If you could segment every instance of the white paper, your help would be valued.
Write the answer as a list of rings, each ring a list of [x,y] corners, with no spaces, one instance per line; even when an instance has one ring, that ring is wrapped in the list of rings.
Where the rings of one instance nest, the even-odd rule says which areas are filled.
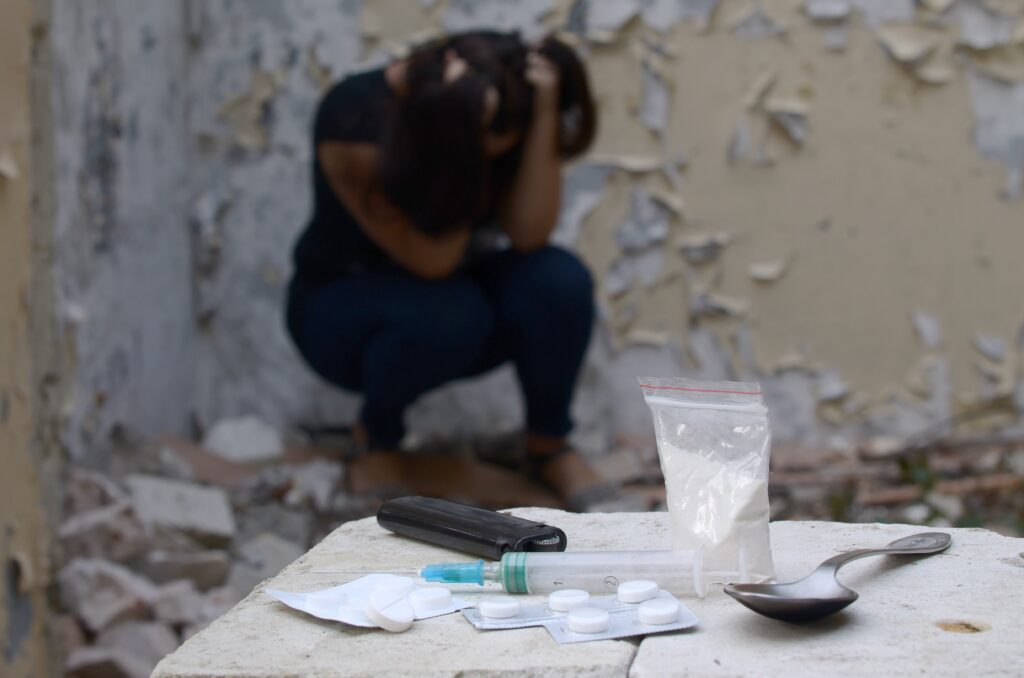
[[[271,589],[265,591],[268,595],[291,608],[321,619],[342,622],[350,625],[368,628],[379,627],[367,617],[364,610],[370,595],[377,586],[392,579],[399,579],[394,575],[381,573],[368,575],[349,583],[328,589],[309,592],[288,592]],[[450,607],[434,612],[421,615],[417,613],[416,619],[435,617],[456,612],[473,604],[453,596]]]

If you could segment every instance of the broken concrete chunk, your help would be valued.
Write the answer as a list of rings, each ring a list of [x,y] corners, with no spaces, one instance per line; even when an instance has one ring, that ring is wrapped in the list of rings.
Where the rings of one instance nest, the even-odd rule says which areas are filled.
[[[239,559],[233,566],[229,577],[228,586],[240,595],[246,595],[261,582],[272,577],[303,555],[303,549],[297,545],[273,534],[265,533],[248,542],[239,549]]]
[[[940,348],[942,345],[942,334],[940,325],[938,319],[933,315],[920,311],[914,311],[911,315],[911,319],[919,340],[926,348],[933,350]]]
[[[254,415],[240,418],[220,421],[204,437],[203,446],[223,458],[235,462],[262,462],[280,458],[284,452],[284,446],[281,435],[276,429]]]
[[[837,22],[844,21],[850,14],[852,9],[849,0],[805,0],[803,8],[805,13],[812,21],[826,23]]]
[[[145,552],[149,546],[145,529],[136,518],[129,502],[120,503],[73,515],[60,526],[57,533],[65,559],[98,557],[107,558],[120,562],[126,561]]]
[[[292,467],[291,480],[291,486],[285,497],[285,503],[292,506],[298,506],[310,503],[318,511],[323,513],[330,510],[332,498],[342,477],[343,469],[340,463],[323,460],[316,460],[305,465]]]
[[[754,263],[748,268],[748,273],[752,280],[763,283],[770,283],[778,281],[786,272],[790,264],[790,258],[784,258],[776,260]]]
[[[127,481],[132,493],[132,500],[136,516],[146,528],[178,530],[203,541],[216,542],[230,541],[235,532],[235,522],[224,490],[150,476],[135,475],[129,477]]]
[[[151,673],[154,667],[143,659],[124,650],[104,647],[84,647],[76,649],[69,653],[65,666],[65,677],[70,678],[147,678]]]
[[[1012,86],[1024,81],[1024,46],[1018,45],[1002,45],[986,50],[966,49],[961,51],[970,58],[970,63],[974,70],[1003,84]]]
[[[1008,343],[1004,338],[978,334],[973,337],[973,344],[976,350],[994,362],[1001,362],[1006,358],[1008,347]]]
[[[187,580],[178,580],[165,585],[158,588],[152,603],[153,614],[158,620],[168,624],[179,625],[193,624],[202,621],[204,617],[205,600],[198,590],[194,582]]]
[[[685,259],[692,265],[703,265],[716,260],[726,246],[732,242],[732,236],[726,233],[718,233],[714,234],[688,234],[679,239],[679,248]]]
[[[128,494],[107,477],[99,473],[78,468],[72,468],[66,485],[64,497],[64,515],[71,515],[117,504],[123,504],[129,500]]]
[[[921,63],[935,50],[939,47],[943,39],[943,34],[938,31],[914,24],[889,24],[879,28],[876,33],[878,39],[891,58],[902,64],[913,65]]]
[[[953,523],[961,519],[965,513],[965,508],[963,499],[959,496],[948,494],[943,494],[936,492],[932,492],[925,496],[925,501],[945,518]]]
[[[817,374],[817,396],[819,401],[824,402],[831,402],[843,399],[849,394],[850,390],[848,385],[837,370],[823,370]]]
[[[215,550],[186,553],[159,550],[148,553],[142,566],[142,571],[152,582],[165,583],[176,580],[187,579],[193,581],[200,590],[208,590],[221,584],[226,580],[230,566],[230,559],[227,551]]]
[[[142,618],[147,615],[158,590],[153,585],[122,566],[99,559],[75,559],[61,570],[58,579],[62,605],[83,622],[87,629],[95,633],[99,633],[114,623],[124,620]]]
[[[175,650],[179,644],[177,634],[166,625],[156,622],[125,622],[112,627],[103,632],[95,641],[98,646],[122,651],[134,655],[148,664],[150,672],[161,659]]]

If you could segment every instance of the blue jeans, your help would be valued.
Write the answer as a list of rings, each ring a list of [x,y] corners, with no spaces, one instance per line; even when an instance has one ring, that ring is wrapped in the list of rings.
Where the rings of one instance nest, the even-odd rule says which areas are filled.
[[[315,284],[296,276],[289,287],[287,319],[289,332],[304,359],[318,375],[337,386],[364,396],[360,419],[375,448],[396,449],[404,434],[404,411],[421,395],[451,381],[481,374],[511,360],[514,364],[526,406],[527,430],[546,436],[565,436],[571,429],[570,402],[591,332],[594,310],[592,277],[579,259],[565,250],[550,246],[527,254],[506,250],[486,255],[465,270],[443,279],[426,280],[398,270],[357,273],[326,283]]]

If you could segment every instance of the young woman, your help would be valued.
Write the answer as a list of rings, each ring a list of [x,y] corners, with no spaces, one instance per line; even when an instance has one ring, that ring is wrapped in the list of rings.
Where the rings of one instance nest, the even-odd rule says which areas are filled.
[[[446,383],[513,361],[526,405],[526,442],[532,475],[557,492],[570,507],[579,508],[608,490],[583,459],[565,443],[571,429],[570,402],[593,321],[592,281],[587,270],[574,255],[547,244],[559,212],[561,163],[584,152],[593,140],[596,118],[585,69],[573,50],[553,37],[529,46],[512,33],[471,32],[435,41],[385,68],[348,77],[333,87],[321,101],[314,125],[314,214],[296,245],[287,312],[288,330],[305,360],[323,379],[364,397],[357,433],[367,452],[350,464],[349,479],[354,492],[399,491],[403,461],[397,450],[404,433],[403,413],[418,397]]]

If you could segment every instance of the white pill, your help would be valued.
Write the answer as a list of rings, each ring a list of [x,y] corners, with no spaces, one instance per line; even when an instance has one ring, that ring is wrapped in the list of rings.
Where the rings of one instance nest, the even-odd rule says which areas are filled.
[[[629,580],[621,583],[617,588],[617,596],[620,601],[626,603],[638,603],[658,597],[659,592],[659,587],[656,582],[648,580]]]
[[[393,576],[380,581],[374,588],[374,590],[392,590],[401,595],[407,596],[413,592],[417,587],[415,582],[411,577],[397,576]]]
[[[590,596],[586,591],[575,589],[564,589],[552,592],[548,598],[548,607],[553,610],[561,612],[568,612],[584,606],[589,602]]]
[[[509,596],[503,596],[483,599],[479,604],[480,613],[486,618],[501,619],[514,617],[520,613],[521,607],[519,600]]]
[[[392,632],[403,632],[410,628],[415,618],[415,613],[407,595],[401,593],[394,589],[384,588],[375,590],[371,593],[364,610],[368,618],[383,629]]]
[[[446,610],[451,606],[452,596],[448,589],[440,587],[429,587],[413,590],[408,597],[417,618],[422,618],[440,613]]]
[[[678,621],[680,608],[680,603],[673,598],[664,597],[645,601],[638,607],[637,612],[639,621],[644,624],[657,625],[672,623]]]
[[[601,609],[590,607],[580,607],[569,613],[568,620],[568,626],[571,631],[579,633],[599,633],[607,630],[610,624],[610,620],[608,612]]]

